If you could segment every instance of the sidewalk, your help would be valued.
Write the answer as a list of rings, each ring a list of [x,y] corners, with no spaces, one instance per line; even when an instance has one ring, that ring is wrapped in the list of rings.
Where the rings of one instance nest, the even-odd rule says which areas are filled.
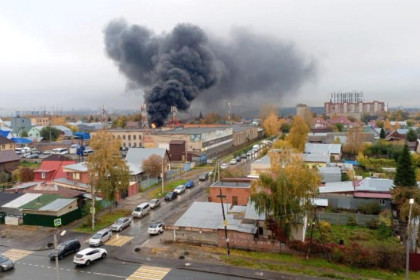
[[[322,278],[312,277],[301,275],[296,275],[276,272],[261,270],[256,270],[239,267],[217,264],[200,262],[193,260],[188,260],[188,255],[184,255],[185,259],[164,258],[152,256],[143,250],[135,252],[135,247],[128,251],[125,246],[118,249],[115,253],[115,258],[120,261],[143,264],[163,266],[178,269],[196,271],[206,273],[230,276],[241,277],[248,279],[267,280],[289,279],[302,280],[307,280],[324,279]]]

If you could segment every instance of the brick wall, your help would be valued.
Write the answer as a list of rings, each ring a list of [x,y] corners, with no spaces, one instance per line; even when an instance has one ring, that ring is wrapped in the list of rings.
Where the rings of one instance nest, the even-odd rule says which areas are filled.
[[[237,187],[239,188],[231,187],[223,187],[222,185],[222,194],[227,196],[223,200],[224,203],[228,203],[233,204],[233,197],[236,196],[237,198],[237,205],[247,206],[245,205],[247,205],[250,194],[250,188],[245,188]],[[220,198],[216,196],[220,195],[220,187],[218,186],[216,187],[210,187],[209,200],[211,202],[220,202]]]
[[[234,248],[239,249],[255,251],[276,252],[281,252],[281,243],[277,241],[263,240],[254,239],[254,235],[250,233],[246,233],[234,231],[228,231],[229,242],[230,248]],[[218,230],[218,247],[225,247],[226,245],[225,238],[225,234],[224,230]]]

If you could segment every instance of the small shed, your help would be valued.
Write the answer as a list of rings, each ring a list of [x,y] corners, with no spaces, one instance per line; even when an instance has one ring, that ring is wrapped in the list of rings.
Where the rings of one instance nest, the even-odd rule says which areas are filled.
[[[60,218],[62,225],[66,225],[76,220],[81,218],[81,211],[78,207],[76,199],[67,199],[59,198],[37,209],[28,209],[23,210],[23,223],[26,225],[36,225],[50,227],[54,227],[54,220]]]
[[[172,161],[185,161],[186,151],[185,152],[186,146],[186,141],[184,140],[173,140],[169,142],[169,155]]]

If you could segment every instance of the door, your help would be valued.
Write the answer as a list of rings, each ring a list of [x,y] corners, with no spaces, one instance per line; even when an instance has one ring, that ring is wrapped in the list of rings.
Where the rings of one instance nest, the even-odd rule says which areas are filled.
[[[232,196],[232,204],[234,205],[238,205],[238,196]]]

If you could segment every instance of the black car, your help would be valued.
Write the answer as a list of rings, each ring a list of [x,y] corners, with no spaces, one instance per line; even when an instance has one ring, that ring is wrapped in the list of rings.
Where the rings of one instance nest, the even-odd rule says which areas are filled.
[[[205,181],[209,179],[209,177],[208,173],[204,173],[199,176],[199,181]]]
[[[76,239],[72,240],[65,241],[59,244],[55,250],[50,251],[49,256],[51,260],[54,260],[57,255],[59,260],[63,258],[63,257],[68,255],[74,253],[78,252],[81,246],[80,242]]]
[[[175,192],[168,192],[165,197],[166,202],[167,201],[170,201],[176,199],[178,194]]]

